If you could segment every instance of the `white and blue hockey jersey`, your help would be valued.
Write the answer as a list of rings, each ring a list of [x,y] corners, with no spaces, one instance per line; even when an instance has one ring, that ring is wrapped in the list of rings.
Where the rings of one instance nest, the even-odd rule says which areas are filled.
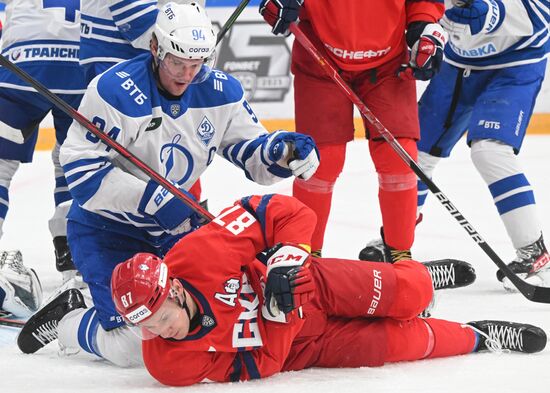
[[[189,85],[181,98],[163,96],[158,89],[152,67],[152,55],[148,54],[117,64],[91,82],[79,109],[81,113],[155,171],[187,191],[205,170],[218,153],[243,170],[248,178],[260,184],[271,184],[285,177],[291,176],[291,172],[269,160],[268,147],[273,138],[260,123],[244,97],[243,87],[236,79],[220,71],[214,71],[204,83]],[[161,236],[163,231],[152,219],[139,213],[138,206],[144,192],[148,179],[143,173],[77,123],[73,122],[61,151],[60,158],[72,196],[80,207],[80,213],[73,208],[70,217],[82,220],[93,219],[93,214],[102,216],[126,225],[131,232],[137,227],[148,232],[153,239]]]
[[[81,64],[88,64],[94,62],[110,62],[115,63],[135,57],[148,51],[149,43],[158,12],[157,0],[86,0],[82,2],[81,31],[81,49],[80,58]],[[161,5],[168,0],[160,0]]]
[[[550,32],[549,28],[550,20],[550,0],[491,0],[492,4],[498,2],[502,4],[504,11],[498,13],[497,20],[491,22],[495,28],[489,33],[483,31],[472,35],[467,25],[453,22],[446,17],[442,18],[442,24],[449,33],[449,39],[445,49],[445,57],[447,62],[458,67],[477,69],[494,69],[523,64],[535,63],[544,59],[550,50]],[[449,9],[452,5],[450,0],[446,0],[446,5]]]
[[[85,85],[82,71],[79,65],[79,46],[80,24],[79,0],[0,0],[5,5],[6,19],[2,36],[2,54],[11,61],[30,74],[55,93],[84,94]],[[0,68],[0,87],[6,87],[21,90],[33,91],[35,90],[11,72]]]

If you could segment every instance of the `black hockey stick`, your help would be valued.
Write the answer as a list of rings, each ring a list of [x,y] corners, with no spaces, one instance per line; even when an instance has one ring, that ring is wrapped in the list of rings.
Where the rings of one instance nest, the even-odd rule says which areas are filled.
[[[8,69],[35,88],[36,91],[93,134],[99,138],[99,139],[133,164],[150,178],[154,180],[161,185],[176,197],[181,200],[207,221],[211,221],[214,217],[213,215],[192,199],[183,193],[176,187],[113,139],[102,131],[76,110],[69,105],[24,71],[0,54],[0,64]],[[248,4],[250,0],[243,0],[229,18],[220,31],[217,36],[216,46],[218,44]]]
[[[217,37],[216,46],[221,41],[227,32],[232,26],[236,20],[250,1],[251,0],[242,0],[241,2],[234,11],[228,19],[224,25],[218,33]]]
[[[526,298],[534,302],[545,303],[550,303],[550,287],[541,287],[530,284],[513,273],[470,223],[431,179],[423,171],[389,131],[375,116],[342,78],[337,71],[324,57],[304,34],[297,24],[290,24],[290,30],[303,47],[316,59],[319,64],[344,92],[370,124],[374,126],[381,135],[400,157],[427,186],[448,211],[458,222],[514,285]]]

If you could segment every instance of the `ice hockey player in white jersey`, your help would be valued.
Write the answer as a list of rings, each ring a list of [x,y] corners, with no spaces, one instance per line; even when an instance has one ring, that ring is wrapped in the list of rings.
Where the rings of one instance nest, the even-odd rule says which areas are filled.
[[[85,72],[87,82],[91,81],[95,76],[103,72],[118,62],[134,58],[149,51],[149,43],[158,12],[159,7],[167,3],[167,0],[87,0],[81,2],[80,62]],[[177,3],[188,3],[192,0],[181,0]],[[204,6],[204,0],[196,2]]]
[[[538,285],[550,286],[550,257],[543,241],[542,228],[537,212],[533,190],[520,165],[518,156],[545,73],[550,43],[550,0],[454,0],[448,3],[442,23],[450,35],[445,51],[445,61],[439,73],[431,81],[419,103],[421,138],[419,142],[419,165],[430,177],[441,158],[447,157],[464,133],[468,132],[466,140],[471,149],[471,160],[486,183],[518,257],[508,265],[514,272]],[[427,185],[418,182],[418,212],[423,206],[428,192]],[[513,289],[512,283],[498,270],[497,277],[507,289]]]
[[[2,36],[2,54],[74,108],[78,107],[85,89],[84,77],[78,63],[79,51],[79,0],[0,0],[6,4],[6,20]],[[47,101],[31,87],[8,69],[0,67],[0,238],[2,234],[2,225],[8,212],[10,183],[21,163],[31,162],[37,141],[39,124],[51,110],[54,121],[56,144],[52,152],[52,158],[55,170],[55,188],[54,192],[55,212],[49,224],[56,252],[56,268],[66,276],[74,275],[74,268],[66,238],[66,214],[70,205],[71,198],[59,160],[59,146],[63,143],[72,119]]]
[[[201,5],[168,3],[161,9],[156,22],[150,53],[118,64],[94,79],[89,86],[79,110],[95,124],[154,170],[185,192],[208,166],[216,155],[220,155],[242,170],[248,179],[261,184],[271,184],[289,176],[311,177],[319,164],[317,150],[311,137],[298,133],[281,131],[268,134],[245,99],[243,88],[235,78],[211,68],[214,61],[216,37],[210,20]],[[95,307],[88,309],[77,306],[64,317],[53,316],[59,308],[51,305],[52,313],[44,312],[44,328],[35,320],[37,334],[46,343],[59,336],[59,343],[65,348],[81,348],[123,366],[141,364],[141,345],[117,312],[111,298],[110,277],[115,265],[139,252],[150,252],[161,256],[179,239],[196,226],[196,216],[188,206],[167,192],[155,182],[147,178],[75,121],[61,150],[61,160],[74,201],[69,213],[68,238],[75,263],[89,287]],[[31,353],[39,348],[21,341],[20,349]],[[45,323],[60,319],[59,329]]]

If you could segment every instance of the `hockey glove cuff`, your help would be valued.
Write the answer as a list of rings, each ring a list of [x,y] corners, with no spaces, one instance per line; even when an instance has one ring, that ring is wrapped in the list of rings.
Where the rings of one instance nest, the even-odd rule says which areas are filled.
[[[315,288],[315,284],[309,268],[309,252],[300,246],[287,243],[283,244],[279,243],[268,252],[267,256],[267,278],[265,287],[264,298],[265,311],[269,314],[268,317],[277,317],[281,312],[287,314],[307,303],[314,296]]]
[[[314,141],[310,136],[295,132],[277,131],[272,137],[268,149],[268,154],[269,158],[272,162],[276,162],[283,167],[289,168],[293,175],[302,179],[307,180],[312,177],[319,165],[319,154]]]
[[[447,34],[439,23],[412,22],[408,29],[407,36],[407,42],[413,42],[410,53],[410,59],[408,64],[402,66],[398,72],[399,77],[403,79],[428,80],[432,78],[439,70],[443,57],[443,51],[447,38]],[[424,26],[420,33],[419,29],[420,26]]]
[[[501,1],[493,0],[474,0],[466,1],[463,0],[459,1],[453,1],[454,6],[446,11],[442,22],[450,31],[460,33],[457,25],[465,25],[469,28],[471,36],[481,32],[486,33],[492,33],[500,26],[505,16],[505,8]]]
[[[184,202],[173,195],[166,189],[151,179],[146,187],[138,207],[138,211],[142,214],[152,217],[158,225],[162,227],[167,232],[173,235],[177,235],[188,232],[195,228],[199,220],[199,216]],[[182,193],[194,200],[194,196],[189,192],[179,189]]]
[[[289,33],[289,28],[290,24],[297,21],[300,10],[305,0],[261,0],[259,8],[259,12],[267,23],[272,26],[272,31],[274,35],[282,34],[288,37]]]

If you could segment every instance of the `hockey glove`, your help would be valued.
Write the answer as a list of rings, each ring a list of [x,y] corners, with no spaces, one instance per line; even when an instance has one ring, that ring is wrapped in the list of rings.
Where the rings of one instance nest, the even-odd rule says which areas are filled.
[[[443,58],[443,51],[446,41],[446,34],[441,25],[436,23],[414,22],[409,25],[407,33],[407,42],[411,48],[409,63],[402,66],[398,72],[400,78],[408,80],[412,79],[417,80],[429,80],[438,72]]]
[[[312,177],[319,165],[319,154],[314,141],[311,137],[297,132],[277,131],[271,138],[268,150],[269,159],[283,167],[290,169],[294,176],[307,180]]]
[[[173,195],[166,189],[153,180],[149,180],[138,207],[138,211],[142,214],[152,217],[157,224],[170,234],[177,235],[191,231],[198,225],[200,218],[187,204]],[[180,191],[195,201],[193,195],[186,191],[179,189]]]
[[[455,24],[464,25],[468,27],[472,36],[481,32],[486,33],[490,33],[494,31],[499,27],[505,16],[505,10],[504,6],[500,1],[494,0],[476,0],[466,1],[462,0],[458,2],[453,2],[455,6],[447,10],[443,21],[444,25],[449,25],[449,31],[455,31],[456,29],[452,23],[446,23],[449,21]]]
[[[305,0],[262,0],[260,3],[259,12],[267,23],[272,26],[272,31],[274,35],[282,34],[286,36],[289,35],[289,28],[290,24],[297,21],[300,10]]]
[[[34,270],[28,268],[23,265],[22,256],[20,251],[5,251],[0,253],[0,308],[20,318],[24,318],[28,317],[38,310],[42,301],[42,288],[37,275]]]
[[[264,296],[265,299],[264,304],[270,317],[277,317],[281,312],[287,314],[307,303],[314,296],[315,286],[309,267],[309,252],[299,246],[288,243],[280,243],[269,250],[266,256],[267,262],[266,282]]]

